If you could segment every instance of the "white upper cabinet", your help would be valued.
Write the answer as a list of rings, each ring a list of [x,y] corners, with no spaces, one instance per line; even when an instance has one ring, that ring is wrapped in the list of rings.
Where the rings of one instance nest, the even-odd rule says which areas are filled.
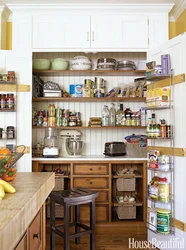
[[[121,25],[122,29],[121,33],[122,39],[122,48],[135,49],[148,49],[148,16],[142,15],[124,15],[122,16]]]
[[[122,37],[121,30],[122,32],[121,21],[121,16],[115,15],[92,15],[91,18],[91,48],[101,49],[105,49],[118,48],[118,49],[122,48]]]
[[[90,15],[34,15],[33,18],[33,49],[37,48],[38,49],[57,49],[64,48],[71,49],[78,48],[76,49],[83,48],[90,48]]]
[[[168,14],[151,14],[149,17],[149,48],[154,48],[168,41]]]

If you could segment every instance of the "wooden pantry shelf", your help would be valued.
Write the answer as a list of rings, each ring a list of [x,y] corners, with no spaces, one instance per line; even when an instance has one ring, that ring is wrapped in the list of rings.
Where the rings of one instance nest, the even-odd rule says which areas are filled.
[[[58,102],[145,102],[146,100],[146,98],[142,97],[112,97],[114,98],[108,97],[104,97],[98,98],[92,97],[94,98],[88,97],[33,97],[32,100],[34,102],[49,102],[53,101]]]
[[[124,129],[144,129],[147,127],[145,126],[105,126],[97,127],[81,126],[65,126],[67,127],[63,126],[59,127],[58,126],[54,127],[44,126],[32,126],[33,129],[43,129],[48,128],[63,129],[114,129],[112,128],[119,129],[117,128]]]
[[[121,75],[119,76],[126,75],[133,75],[146,74],[146,71],[144,70],[34,70],[33,73],[34,75],[45,76],[62,76],[79,75],[86,74],[97,75],[101,74],[110,75]]]
[[[121,207],[126,206],[128,207],[129,206],[143,206],[143,202],[141,202],[137,200],[134,202],[118,202],[116,198],[113,203],[113,204],[114,207],[123,206]]]

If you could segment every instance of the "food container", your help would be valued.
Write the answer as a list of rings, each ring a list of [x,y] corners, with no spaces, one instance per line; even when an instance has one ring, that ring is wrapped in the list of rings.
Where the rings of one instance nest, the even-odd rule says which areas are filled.
[[[33,62],[33,69],[40,70],[49,70],[50,66],[50,60],[46,59],[34,59]]]
[[[157,232],[163,234],[169,234],[171,231],[171,211],[166,209],[157,209]]]
[[[61,58],[57,58],[53,60],[52,65],[52,70],[67,70],[68,66],[68,63],[65,59]]]
[[[163,75],[163,69],[161,65],[156,65],[154,68],[154,75],[159,76]]]
[[[168,171],[170,167],[170,156],[164,155],[162,155],[158,157],[158,168],[163,171]]]
[[[73,97],[82,97],[82,89],[83,85],[81,84],[70,84],[70,89],[69,93],[70,91],[70,96]]]
[[[134,61],[126,60],[120,60],[122,61],[118,61],[117,64],[117,69],[120,70],[135,70],[136,68],[135,62]]]
[[[170,184],[167,182],[161,182],[160,180],[159,184],[158,193],[158,200],[163,202],[167,202],[169,201],[170,191]]]

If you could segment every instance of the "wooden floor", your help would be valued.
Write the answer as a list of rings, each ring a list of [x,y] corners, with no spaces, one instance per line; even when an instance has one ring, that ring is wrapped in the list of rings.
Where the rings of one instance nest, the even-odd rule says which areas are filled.
[[[140,222],[132,221],[127,221],[123,223],[113,223],[108,226],[108,224],[102,225],[97,224],[96,233],[96,250],[129,250],[127,249],[133,250],[137,248],[129,248],[129,238],[133,238],[138,241],[143,241],[147,239],[146,230],[144,223]],[[76,245],[72,239],[71,241],[71,250],[89,250],[89,236],[85,236],[80,238],[81,240],[80,244]],[[56,235],[56,250],[63,250],[63,239],[60,237]],[[46,239],[47,243],[46,246],[46,250],[50,250],[50,241],[49,228],[47,225],[47,235]],[[152,249],[156,249],[154,248],[149,248]]]

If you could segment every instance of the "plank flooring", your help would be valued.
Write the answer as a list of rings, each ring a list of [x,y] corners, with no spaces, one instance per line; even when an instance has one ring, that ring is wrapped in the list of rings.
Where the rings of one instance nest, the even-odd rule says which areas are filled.
[[[129,238],[134,238],[134,240],[139,241],[143,241],[147,239],[147,234],[145,226],[143,222],[132,221],[130,220],[131,221],[126,221],[122,223],[102,224],[97,224],[96,231],[96,250],[129,250],[127,249],[133,250],[137,248],[129,248]],[[89,235],[80,238],[80,244],[77,246],[72,238],[70,248],[72,250],[89,250]],[[63,239],[60,237],[56,235],[56,250],[63,250]],[[46,250],[50,250],[50,245],[49,226],[47,226],[46,243]],[[155,248],[149,248],[152,249],[157,249]],[[139,248],[142,249],[144,248]]]

